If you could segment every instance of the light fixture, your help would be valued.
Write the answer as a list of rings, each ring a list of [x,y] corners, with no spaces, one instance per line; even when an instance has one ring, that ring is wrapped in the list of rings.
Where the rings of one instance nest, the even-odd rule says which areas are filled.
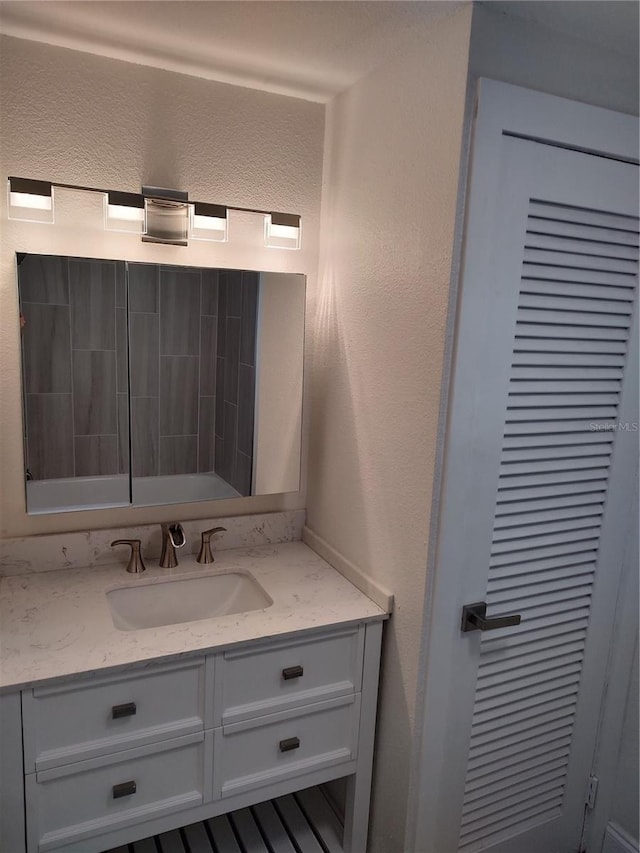
[[[113,191],[107,191],[104,197],[105,225],[106,230],[138,234],[143,234],[145,230],[145,218],[144,197],[138,194]]]
[[[265,245],[273,248],[300,249],[301,233],[301,217],[296,215],[283,213],[276,213],[272,212],[265,216]]]
[[[299,249],[301,245],[301,217],[295,214],[281,213],[258,209],[203,202],[190,202],[186,191],[147,186],[143,186],[141,194],[76,185],[10,177],[8,181],[8,218],[25,221],[54,222],[54,188],[102,194],[104,198],[104,226],[106,230],[138,234],[143,241],[186,246],[189,238],[206,241],[225,242],[228,238],[229,210],[259,215],[264,218],[265,244],[270,247],[285,249]]]
[[[196,202],[191,206],[190,217],[190,227],[189,236],[194,239],[219,242],[226,242],[228,235],[228,214],[226,206]]]
[[[145,205],[146,226],[142,241],[187,246],[189,216],[188,192],[151,186],[142,186]]]
[[[12,220],[47,223],[54,223],[53,185],[49,182],[12,177],[8,178],[8,218]]]

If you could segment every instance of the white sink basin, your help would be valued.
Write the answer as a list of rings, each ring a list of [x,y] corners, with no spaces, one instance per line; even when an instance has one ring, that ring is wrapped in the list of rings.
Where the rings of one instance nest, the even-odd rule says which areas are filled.
[[[237,571],[223,573],[152,580],[140,580],[134,585],[116,588],[106,593],[115,627],[121,630],[132,630],[177,624],[266,608],[274,602],[250,573]]]

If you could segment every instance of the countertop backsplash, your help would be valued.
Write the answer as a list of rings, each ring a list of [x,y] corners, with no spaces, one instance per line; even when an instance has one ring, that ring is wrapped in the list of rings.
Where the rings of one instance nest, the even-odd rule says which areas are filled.
[[[110,543],[116,539],[141,539],[143,559],[150,564],[159,559],[161,548],[161,529],[159,523],[144,525],[24,537],[0,540],[0,576],[13,576],[22,574],[76,568],[89,568],[111,564],[120,561],[126,564],[128,554],[126,548],[111,549]],[[301,540],[305,517],[305,510],[288,511],[181,522],[188,540],[182,553],[198,553],[200,546],[200,532],[215,526],[223,526],[227,531],[212,538],[212,551],[260,546]]]

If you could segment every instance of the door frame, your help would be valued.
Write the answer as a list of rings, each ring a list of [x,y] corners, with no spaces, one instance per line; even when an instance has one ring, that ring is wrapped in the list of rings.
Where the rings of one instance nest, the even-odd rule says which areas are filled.
[[[454,479],[459,476],[448,450],[469,426],[454,415],[455,342],[445,375],[450,389],[442,397],[450,403],[442,414],[439,441],[440,476],[435,479],[428,565],[421,636],[413,759],[411,770],[405,846],[407,853],[456,853],[432,847],[439,827],[446,818],[447,801],[440,785],[448,759],[442,735],[449,710],[449,675],[455,665],[453,636],[461,578],[460,568],[449,561],[441,544],[456,537],[447,497]],[[454,336],[465,282],[465,269],[474,265],[474,253],[482,250],[483,221],[486,216],[485,201],[496,184],[501,164],[499,141],[503,134],[638,164],[638,121],[636,117],[487,79],[480,79],[477,87],[470,162],[466,197],[468,201],[464,217],[464,244],[460,276],[461,284],[457,310],[450,310],[450,331]],[[632,655],[634,636],[618,638],[621,644],[630,643]],[[452,281],[452,295],[457,291]]]
[[[615,620],[615,629],[609,652],[606,691],[601,710],[601,717],[592,770],[593,775],[599,780],[594,808],[586,812],[582,848],[589,853],[600,853],[612,810],[622,736],[637,639],[639,618],[638,603],[640,580],[638,572],[639,532],[635,525],[628,540],[618,592]],[[632,515],[637,519],[639,510],[637,480]]]

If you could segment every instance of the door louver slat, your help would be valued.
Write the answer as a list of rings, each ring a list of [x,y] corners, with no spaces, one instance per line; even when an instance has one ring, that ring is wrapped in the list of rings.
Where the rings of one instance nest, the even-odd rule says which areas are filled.
[[[638,217],[616,214],[540,200],[531,199],[529,209],[529,219],[543,218],[563,222],[567,222],[589,227],[611,229],[630,232],[632,238],[637,244],[638,240]]]
[[[612,227],[604,227],[600,225],[589,225],[561,219],[554,219],[553,215],[536,214],[532,212],[529,217],[529,226],[528,233],[548,234],[581,240],[592,240],[596,242],[608,242],[616,244],[638,247],[638,236],[633,230],[629,230]],[[535,210],[532,204],[531,211]]]
[[[474,733],[476,730],[476,723],[480,725],[498,721],[502,724],[506,716],[510,717],[520,712],[525,712],[530,713],[531,709],[538,705],[545,705],[552,701],[568,697],[573,701],[580,685],[576,682],[561,687],[538,694],[531,698],[512,703],[507,710],[500,706],[490,708],[482,712],[478,712],[474,726]]]
[[[491,743],[499,739],[504,732],[505,737],[519,735],[527,732],[532,733],[538,729],[550,723],[555,723],[559,721],[566,721],[574,716],[574,710],[570,707],[564,707],[538,716],[535,721],[537,725],[532,729],[530,721],[526,719],[515,722],[508,722],[498,730],[489,731],[483,737],[476,733],[477,745],[477,752],[474,754],[481,754],[481,749],[491,749]]]
[[[583,656],[579,649],[571,654],[565,654],[558,656],[551,656],[538,662],[531,662],[525,663],[521,661],[518,666],[511,669],[506,669],[502,672],[493,674],[488,670],[483,670],[483,689],[499,687],[508,683],[525,679],[529,675],[549,672],[553,669],[559,669],[566,666],[570,667],[576,663],[581,663]]]
[[[601,232],[590,239],[586,236],[578,236],[574,237],[561,233],[553,233],[553,228],[548,228],[544,231],[532,224],[526,233],[526,248],[575,253],[633,260],[637,257],[637,247],[630,243],[613,240],[605,234]]]
[[[561,583],[567,580],[574,584],[583,580],[583,576],[593,574],[595,570],[595,559],[593,562],[577,566],[573,565],[559,569],[517,574],[513,573],[504,573],[490,582],[487,589],[492,595],[492,599],[499,600],[500,594],[506,591],[511,594],[520,587],[528,586],[532,589],[536,586],[544,586],[550,583]]]
[[[555,274],[555,269],[562,268],[572,270],[575,277],[580,271],[586,271],[588,280],[590,271],[602,271],[634,275],[637,271],[637,262],[614,258],[609,258],[594,254],[564,252],[560,249],[555,251],[544,250],[525,247],[523,254],[524,264],[542,266],[550,269],[550,274]]]
[[[601,324],[584,324],[572,325],[572,317],[568,317],[568,322],[563,325],[558,322],[554,324],[548,324],[543,317],[543,312],[539,312],[539,320],[529,317],[532,312],[528,311],[526,321],[522,321],[518,329],[519,338],[544,338],[551,343],[556,339],[576,339],[589,342],[594,341],[617,341],[626,343],[628,336],[624,327],[616,327],[615,323],[610,324],[610,328],[601,328]]]
[[[545,647],[530,653],[528,649],[516,651],[510,648],[505,654],[496,655],[494,659],[487,655],[481,666],[483,677],[501,674],[506,678],[512,670],[538,664],[543,663],[577,653],[582,653],[582,635],[578,632],[571,643],[565,638],[555,643],[550,643]]]
[[[596,551],[599,543],[599,538],[591,538],[593,539],[558,544],[545,548],[543,547],[504,554],[492,556],[490,563],[490,568],[520,564],[558,555],[569,554],[574,554],[580,546],[587,550]]]
[[[554,382],[553,388],[557,387],[556,383],[561,381],[581,379],[586,381],[611,380],[620,380],[623,375],[622,366],[610,365],[606,364],[600,367],[586,366],[576,366],[568,362],[566,354],[544,356],[550,361],[549,365],[538,363],[534,366],[524,367],[513,366],[512,377],[515,386],[515,382],[523,380],[538,381],[548,379]],[[618,355],[609,358],[619,359]],[[514,365],[517,363],[514,357]]]
[[[544,577],[531,579],[537,582],[526,585],[515,585],[511,588],[492,589],[492,600],[497,605],[508,604],[515,607],[525,602],[538,601],[540,596],[551,592],[555,598],[564,591],[583,589],[577,584],[581,583],[590,590],[593,580],[589,575],[593,575],[593,570],[580,573],[568,573],[563,577],[558,578],[554,572],[550,579],[547,572]],[[572,596],[566,595],[562,600],[567,600]]]
[[[479,777],[477,781],[469,784],[469,802],[498,793],[510,788],[512,784],[524,783],[537,775],[556,768],[566,768],[567,762],[567,753],[564,749],[555,750],[549,755],[531,759],[528,765],[523,769],[512,770],[509,774],[504,774],[493,779]]]
[[[573,694],[569,694],[549,701],[545,701],[536,706],[490,719],[482,723],[475,723],[473,727],[474,736],[480,740],[484,736],[499,736],[504,728],[512,724],[521,723],[527,726],[531,725],[531,720],[553,711],[566,716],[575,713]]]
[[[496,525],[496,530],[494,534],[494,543],[500,543],[509,540],[520,540],[528,537],[599,526],[602,508],[596,505],[564,511],[564,519],[562,514],[558,513],[559,520],[541,520],[539,516],[534,520],[521,515],[515,517],[521,519],[521,524],[512,524],[507,527],[501,528]],[[552,518],[554,514],[548,513],[547,518]],[[518,543],[514,542],[514,548]]]
[[[493,780],[508,775],[511,769],[521,766],[522,762],[526,762],[545,755],[549,750],[564,751],[569,752],[571,743],[569,735],[553,740],[547,740],[542,745],[523,747],[513,751],[507,756],[490,764],[485,759],[479,763],[475,769],[470,768],[468,772],[469,778],[486,778]]]
[[[544,335],[537,335],[529,338],[519,329],[516,334],[514,345],[514,361],[519,358],[525,363],[530,363],[519,353],[546,353],[561,354],[565,357],[572,355],[583,357],[584,354],[606,356],[626,354],[627,346],[625,337],[619,340],[599,339],[574,339],[566,340],[553,337],[547,339]],[[532,364],[539,363],[534,359],[538,356],[532,355]],[[597,363],[608,363],[606,359],[602,362],[598,358]],[[594,363],[590,359],[589,364]]]
[[[561,808],[581,672],[619,402],[633,310],[638,264],[638,219],[539,201],[531,201],[524,245],[521,282],[508,393],[486,599],[489,617],[518,612],[523,616],[520,625],[479,637],[480,653],[460,837],[460,851],[474,853],[557,814]]]
[[[498,803],[484,803],[482,809],[482,818],[477,817],[479,809],[463,813],[462,828],[462,833],[475,829],[493,822],[492,816],[514,806],[518,806],[524,802],[534,800],[551,793],[557,793],[558,789],[562,787],[562,779],[557,777],[530,785],[517,792],[510,791],[508,796],[504,796]]]
[[[566,767],[566,762],[560,759],[538,767],[532,768],[530,773],[522,776],[518,782],[512,781],[507,786],[499,787],[494,787],[489,791],[479,790],[475,796],[469,796],[468,808],[477,807],[483,807],[484,803],[491,804],[502,799],[504,795],[504,788],[508,787],[509,792],[517,793],[541,782],[550,781],[563,775]]]
[[[599,456],[610,455],[612,451],[612,440],[610,436],[607,440],[594,443],[548,445],[528,447],[521,447],[513,449],[504,449],[502,453],[502,464],[505,465],[518,462],[526,462],[532,460],[548,460],[558,458],[562,459],[567,458],[575,459],[578,457],[595,455]]]
[[[492,814],[491,818],[484,821],[478,821],[470,827],[465,827],[461,832],[461,838],[464,842],[465,835],[485,830],[494,833],[499,829],[505,829],[521,822],[523,814],[528,816],[533,813],[546,812],[549,808],[558,809],[553,803],[558,797],[558,792],[552,792],[545,795],[539,796],[537,801],[529,799],[528,802],[522,803],[503,810],[500,816]],[[559,789],[561,795],[562,788]]]
[[[521,294],[544,294],[554,298],[561,297],[577,297],[584,300],[619,300],[624,302],[633,301],[634,290],[632,281],[628,287],[622,286],[577,283],[569,281],[559,281],[522,278]]]
[[[529,290],[522,292],[519,305],[523,308],[529,308],[552,311],[586,312],[588,315],[592,312],[626,315],[633,298],[633,290],[629,287],[626,301],[613,301],[609,298],[602,298],[590,293],[586,298],[583,291],[582,298],[571,296],[562,296],[558,294],[548,294],[532,286]]]

